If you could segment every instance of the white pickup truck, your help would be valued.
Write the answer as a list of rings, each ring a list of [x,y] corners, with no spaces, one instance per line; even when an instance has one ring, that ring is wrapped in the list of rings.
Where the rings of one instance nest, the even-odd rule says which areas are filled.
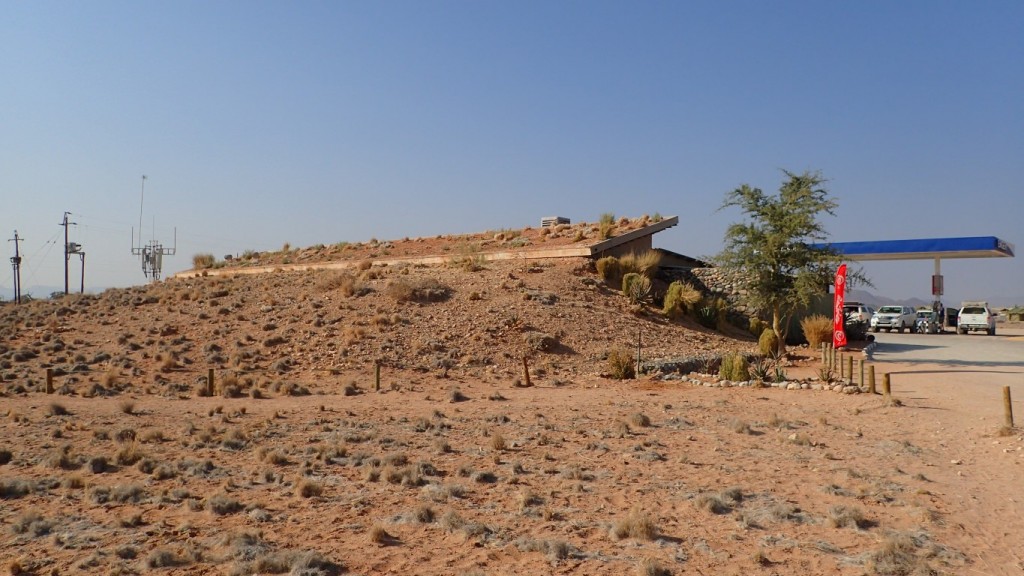
[[[971,331],[986,331],[988,335],[996,335],[996,314],[991,310],[986,302],[963,302],[960,310],[958,316],[957,330],[958,334],[966,334]]]

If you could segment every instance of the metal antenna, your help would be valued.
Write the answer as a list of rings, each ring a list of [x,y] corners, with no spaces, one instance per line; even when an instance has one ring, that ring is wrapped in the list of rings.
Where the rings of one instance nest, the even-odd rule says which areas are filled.
[[[19,237],[17,230],[14,230],[14,238],[9,240],[15,242],[15,256],[10,259],[13,267],[14,283],[14,299],[17,304],[21,304],[21,283],[20,268],[22,261],[19,249],[19,242],[24,239]]]
[[[142,246],[142,226],[144,195],[144,186],[148,176],[142,175],[142,190],[140,196],[139,242],[136,247],[134,231],[132,233],[132,254],[140,256],[143,273],[147,278],[151,278],[154,282],[160,279],[162,271],[162,258],[166,255],[174,255],[176,251],[176,227],[174,233],[175,243],[173,248],[166,248],[155,239],[155,214],[153,218],[153,237],[146,246]]]

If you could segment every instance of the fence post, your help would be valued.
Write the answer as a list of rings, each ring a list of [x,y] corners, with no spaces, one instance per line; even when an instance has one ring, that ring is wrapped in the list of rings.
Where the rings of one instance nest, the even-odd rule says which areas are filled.
[[[1003,386],[1003,398],[1005,421],[1005,426],[1012,429],[1014,426],[1010,388],[1009,386]]]
[[[887,398],[891,396],[891,381],[889,372],[883,375],[883,395]]]
[[[207,387],[207,395],[211,397],[214,395],[215,387],[215,371],[212,367],[208,370]]]
[[[522,359],[523,363],[524,379],[524,384],[527,388],[532,386],[529,373],[528,360],[525,354]]]
[[[868,389],[869,393],[873,394],[877,394],[876,386],[875,371],[875,367],[873,364],[869,366],[869,385]]]
[[[839,356],[839,360],[840,382],[846,378],[845,369],[845,355],[841,354]]]
[[[45,394],[53,394],[54,390],[53,385],[53,368],[47,368],[46,371]]]
[[[380,385],[381,363],[379,359],[374,361],[375,385],[375,391],[380,391]]]
[[[827,342],[822,342],[820,347],[821,349],[821,360],[823,366],[827,366],[828,362],[827,361]]]
[[[853,355],[851,354],[847,356],[848,385],[853,385],[854,380],[853,367]]]

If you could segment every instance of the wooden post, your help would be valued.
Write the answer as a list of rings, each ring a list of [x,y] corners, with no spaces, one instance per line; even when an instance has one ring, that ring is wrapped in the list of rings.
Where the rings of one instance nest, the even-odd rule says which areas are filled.
[[[380,379],[381,370],[381,363],[379,359],[375,361],[374,365],[375,373],[375,391],[380,391],[380,384],[381,378]]]
[[[821,346],[821,357],[823,366],[827,366],[827,343],[822,341]]]
[[[859,373],[859,378],[858,387],[863,388],[865,383],[865,379],[864,360],[862,359],[858,359]]]
[[[830,347],[831,352],[830,367],[834,370],[836,366],[837,360],[837,352],[835,348],[834,347]]]
[[[214,395],[215,389],[215,371],[212,367],[208,370],[207,387],[207,395],[211,397]]]
[[[869,382],[868,389],[870,394],[876,394],[875,366],[873,364],[869,366]]]
[[[889,373],[885,373],[883,376],[883,395],[887,398],[891,396],[891,379]]]
[[[1014,422],[1012,408],[1010,386],[1003,386],[1003,398],[1005,421],[1005,426],[1012,429],[1014,426]]]
[[[839,357],[839,361],[840,381],[844,380],[846,376],[845,371],[845,361],[844,355],[840,354]]]
[[[641,339],[642,331],[640,327],[638,327],[637,344],[636,368],[635,372],[637,377],[639,378],[641,373]]]
[[[528,363],[528,359],[525,354],[522,359],[523,363],[524,379],[524,383],[525,387],[530,387],[532,386],[530,378]]]
[[[53,368],[47,368],[46,371],[45,394],[53,394],[54,390],[53,385]]]
[[[852,386],[854,381],[853,366],[853,355],[851,354],[847,356],[847,368],[848,384]]]

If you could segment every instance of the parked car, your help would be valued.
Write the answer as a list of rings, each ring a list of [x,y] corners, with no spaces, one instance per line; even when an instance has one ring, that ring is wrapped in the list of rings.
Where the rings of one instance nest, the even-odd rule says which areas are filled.
[[[929,334],[938,334],[943,330],[935,312],[931,310],[919,310],[917,313],[914,331],[918,333]]]
[[[866,326],[870,321],[875,312],[875,309],[859,302],[846,302],[844,305],[844,313],[848,321],[863,322]]]
[[[986,302],[963,302],[962,307],[959,312],[958,316],[957,329],[957,334],[965,334],[971,331],[986,331],[988,335],[996,335],[996,314],[991,310]]]
[[[894,329],[901,333],[908,329],[912,330],[915,325],[917,317],[916,312],[912,307],[893,305],[887,305],[879,308],[872,317],[870,322],[871,330],[876,333],[883,328],[887,333]]]

